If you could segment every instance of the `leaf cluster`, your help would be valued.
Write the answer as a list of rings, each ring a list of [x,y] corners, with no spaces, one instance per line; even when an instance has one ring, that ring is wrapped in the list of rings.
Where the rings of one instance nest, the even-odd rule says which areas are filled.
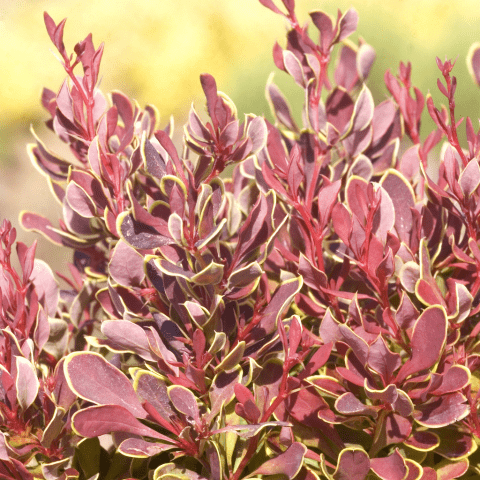
[[[16,232],[5,219],[0,230],[0,479],[59,479],[239,480],[243,478],[429,480],[479,477],[479,455],[480,281],[480,134],[466,118],[467,148],[460,146],[455,111],[456,80],[452,62],[436,60],[443,80],[437,82],[448,106],[439,108],[411,84],[411,65],[400,64],[398,76],[387,71],[384,81],[392,97],[376,105],[366,83],[376,52],[361,39],[357,45],[347,38],[356,30],[358,17],[354,8],[332,17],[321,11],[310,12],[310,24],[299,25],[293,0],[284,0],[281,9],[271,0],[259,0],[289,25],[286,47],[273,46],[274,64],[290,76],[306,94],[301,126],[294,119],[287,99],[270,77],[266,89],[275,124],[249,113],[241,120],[231,99],[219,90],[211,74],[200,78],[206,101],[205,116],[191,108],[180,149],[173,143],[173,120],[162,127],[155,107],[142,107],[116,90],[107,97],[97,88],[103,47],[95,48],[90,35],[68,54],[62,38],[65,20],[57,24],[45,13],[45,25],[68,77],[57,92],[45,89],[41,101],[50,115],[47,125],[71,149],[72,159],[60,158],[38,138],[28,149],[33,165],[44,175],[63,214],[57,225],[35,213],[21,212],[22,225],[73,251],[73,262],[61,276],[70,287],[62,291],[47,264],[34,258],[35,248],[17,243],[18,273],[10,262]],[[420,133],[420,119],[425,106],[437,127],[423,139]],[[479,46],[473,46],[467,60],[476,83],[480,77]],[[432,179],[428,169],[436,144],[441,146],[438,178]],[[220,175],[231,164],[231,179]]]

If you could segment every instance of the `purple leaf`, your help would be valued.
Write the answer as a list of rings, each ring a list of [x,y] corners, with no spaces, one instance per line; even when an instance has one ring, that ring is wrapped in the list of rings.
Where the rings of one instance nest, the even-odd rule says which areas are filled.
[[[240,124],[238,120],[234,120],[229,122],[222,131],[219,138],[219,142],[225,147],[230,147],[236,142],[238,137]]]
[[[381,446],[384,447],[393,444],[402,443],[410,436],[412,429],[412,421],[392,412],[389,412],[384,419],[382,425],[382,429],[379,433],[382,437],[382,441]],[[369,453],[373,456],[372,452]]]
[[[401,301],[396,313],[395,318],[397,323],[402,329],[406,330],[413,327],[417,319],[418,319],[419,313],[406,293],[402,293]]]
[[[158,359],[152,354],[147,336],[143,328],[130,321],[124,320],[107,320],[102,322],[101,329],[102,333],[109,339],[109,344],[113,349],[130,351],[140,356],[148,361],[155,361]]]
[[[367,127],[372,122],[374,111],[374,101],[371,93],[369,89],[364,85],[355,103],[354,109],[351,122],[351,128],[353,132],[361,131]]]
[[[344,244],[348,246],[350,243],[350,236],[352,233],[352,223],[351,216],[346,207],[341,203],[337,203],[334,207],[332,213],[333,226],[335,231],[340,238]]]
[[[34,265],[35,257],[35,253],[37,242],[35,241],[29,248],[22,242],[18,241],[16,245],[17,255],[19,260],[23,275],[22,281],[25,284],[31,276]]]
[[[371,143],[373,132],[372,126],[368,125],[367,127],[362,130],[356,131],[351,131],[349,135],[343,140],[343,144],[348,154],[353,157],[356,157],[367,149]],[[328,131],[327,133],[327,140],[329,144],[336,143],[336,140],[331,142],[328,138]]]
[[[247,218],[244,222],[239,232],[239,236],[235,258],[240,262],[267,240],[273,229],[271,216],[275,205],[275,198],[272,192],[268,192],[266,196],[260,195],[257,201],[251,210]]]
[[[462,323],[470,314],[473,302],[473,298],[471,294],[468,290],[466,286],[459,282],[455,282],[455,312],[452,314],[454,315],[452,319],[455,323]]]
[[[37,319],[35,327],[33,339],[39,351],[41,351],[48,340],[50,336],[50,326],[47,315],[44,309],[40,307],[37,314]]]
[[[148,173],[158,179],[163,178],[167,173],[166,163],[165,159],[160,154],[150,141],[146,138],[145,138],[140,150],[141,156]],[[164,150],[164,155],[166,158],[166,153]]]
[[[256,332],[255,335],[262,336],[272,333],[276,330],[280,316],[289,305],[296,294],[300,291],[302,284],[302,277],[287,280],[279,286],[273,295],[269,303],[263,312],[263,317],[258,326],[252,332],[252,333]]]
[[[216,415],[220,410],[223,404],[225,407],[235,398],[235,385],[240,383],[242,374],[240,366],[237,366],[236,368],[229,372],[222,371],[215,375],[209,390],[209,395],[211,406],[211,414]]]
[[[344,13],[340,21],[338,41],[342,41],[354,32],[356,31],[358,22],[358,12],[354,8],[350,8],[347,12]]]
[[[467,66],[470,73],[475,83],[480,87],[480,44],[477,42],[472,45],[469,50],[467,57]]]
[[[330,123],[341,133],[346,129],[351,119],[354,108],[354,102],[348,93],[344,90],[340,88],[335,88],[327,98],[325,108],[326,106],[327,121]]]
[[[289,427],[293,426],[288,422],[274,421],[270,421],[257,424],[252,424],[230,425],[217,430],[211,431],[209,435],[214,435],[219,433],[230,432],[234,432],[240,437],[245,439],[254,437],[262,430],[269,427]]]
[[[338,328],[338,332],[336,340],[342,341],[349,345],[352,349],[353,354],[355,355],[362,365],[366,366],[369,353],[369,347],[366,341],[363,339],[347,326],[344,324],[340,324]]]
[[[365,43],[359,47],[356,60],[357,70],[359,76],[361,80],[365,80],[368,76],[374,61],[375,61],[376,55],[375,51],[372,46]]]
[[[63,245],[63,239],[59,232],[55,231],[53,226],[51,222],[46,218],[37,214],[24,211],[20,215],[20,223],[25,230],[30,231],[34,231],[38,232],[42,234],[53,243],[57,245]]]
[[[175,430],[167,426],[170,422],[172,418],[176,418],[177,415],[172,406],[169,398],[166,384],[161,378],[148,371],[139,371],[135,377],[134,384],[135,391],[141,399],[150,403],[151,405],[163,419],[162,426],[175,432]],[[158,422],[158,417],[155,418]]]
[[[273,1],[274,0],[259,0],[262,5],[276,13],[279,14],[283,15],[281,11],[275,5]]]
[[[72,418],[72,425],[75,431],[84,437],[91,438],[106,434],[113,432],[122,432],[137,435],[155,438],[171,443],[175,443],[171,439],[142,424],[129,410],[117,405],[99,405],[85,408],[75,413]]]
[[[143,266],[144,262],[144,257],[122,240],[119,240],[113,250],[109,264],[109,273],[115,282],[124,286],[139,286],[145,277]]]
[[[478,448],[475,440],[470,433],[464,429],[458,428],[458,425],[453,424],[453,425],[446,427],[439,431],[440,443],[435,449],[435,452],[448,459],[455,460],[466,458]]]
[[[200,416],[199,408],[195,397],[191,391],[185,387],[178,385],[174,385],[167,388],[168,395],[172,403],[176,410],[186,415],[191,418],[197,423],[199,422]]]
[[[73,404],[77,399],[77,397],[73,391],[70,388],[64,373],[64,364],[65,358],[62,358],[57,364],[55,368],[55,386],[53,392],[52,392],[55,400],[55,404],[61,407],[67,412]]]
[[[328,308],[324,316],[320,325],[320,336],[325,344],[330,343],[336,342],[338,338],[339,327],[339,323],[332,315],[331,309]]]
[[[404,459],[396,448],[394,453],[387,457],[371,459],[370,464],[371,468],[378,477],[383,480],[403,480],[407,473],[407,468]]]
[[[216,83],[214,77],[209,74],[202,74],[200,77],[202,88],[206,97],[207,103],[207,107],[209,115],[212,120],[214,129],[218,129],[218,121],[216,115],[216,106],[218,98],[217,93],[217,88]]]
[[[327,186],[323,186],[318,193],[318,197],[319,221],[324,228],[330,220],[333,208],[337,201],[338,194],[340,190],[342,181],[338,180]]]
[[[49,265],[45,262],[39,259],[35,259],[33,270],[29,279],[34,283],[39,300],[45,307],[45,311],[49,317],[54,317],[56,312],[59,299],[59,286]]]
[[[124,212],[117,217],[117,223],[123,239],[129,244],[138,249],[147,249],[156,248],[174,243],[172,239],[159,233],[155,228],[151,226],[136,220],[133,215],[126,212]]]
[[[364,450],[359,448],[350,447],[342,450],[339,455],[336,469],[332,476],[333,480],[364,480],[370,470],[370,460],[368,455]]]
[[[420,316],[415,323],[411,340],[411,348],[412,352],[411,357],[402,367],[399,372],[396,379],[397,383],[402,381],[410,375],[432,367],[438,361],[445,344],[447,333],[447,320],[444,308],[439,306],[433,306],[427,308]]]
[[[293,131],[297,131],[298,129],[292,115],[290,107],[287,102],[287,100],[279,89],[272,81],[272,77],[270,77],[267,86],[267,98],[269,102],[272,112],[277,120],[288,128]]]
[[[423,451],[432,451],[438,447],[440,443],[440,439],[438,435],[432,432],[428,431],[415,431],[404,443],[409,446],[416,450]]]
[[[458,182],[463,193],[466,198],[469,198],[477,189],[480,184],[480,169],[477,159],[472,159],[461,173]]]
[[[10,460],[7,449],[6,443],[5,436],[3,432],[0,432],[0,460],[9,462],[8,461]]]
[[[291,75],[296,83],[301,87],[305,88],[306,84],[304,75],[302,65],[299,60],[294,53],[289,50],[283,50],[283,60],[286,71]]]
[[[211,137],[210,133],[203,123],[192,105],[189,115],[189,121],[188,123],[189,133],[194,135],[197,140],[204,141],[208,141]]]
[[[362,415],[371,416],[376,419],[377,415],[377,409],[366,405],[361,402],[352,392],[346,392],[346,393],[337,398],[335,402],[335,409],[340,413],[344,415]]]
[[[405,459],[405,463],[407,467],[408,471],[408,475],[406,476],[404,480],[428,480],[427,478],[423,477],[422,473],[422,469],[424,473],[424,471],[421,466],[420,464],[413,460],[409,459]]]
[[[26,358],[19,356],[15,357],[17,370],[15,386],[17,399],[20,406],[24,411],[34,402],[37,396],[39,388],[39,382],[35,368]]]
[[[369,346],[368,359],[367,363],[369,367],[380,375],[385,385],[388,385],[394,373],[401,365],[401,359],[399,354],[391,352],[387,346],[383,337],[380,336]]]
[[[214,370],[216,374],[217,373],[223,371],[228,371],[236,367],[239,363],[244,357],[245,348],[246,344],[245,341],[241,341],[231,350],[229,352],[215,368]]]
[[[314,386],[319,391],[333,397],[338,397],[346,392],[346,388],[341,385],[340,381],[332,377],[320,375],[315,376],[309,377],[306,381]]]
[[[206,451],[207,461],[210,468],[211,475],[210,480],[222,480],[223,476],[222,465],[223,467],[222,457],[219,448],[216,443],[210,442],[207,444]]]
[[[211,262],[204,269],[197,273],[193,275],[190,279],[191,282],[197,285],[217,285],[223,280],[224,265],[219,263]]]
[[[92,199],[82,187],[75,183],[76,182],[71,181],[68,185],[66,191],[66,200],[71,208],[79,215],[85,218],[91,218],[97,216],[97,210],[95,205]]]
[[[366,396],[372,400],[379,401],[384,404],[394,404],[398,397],[398,393],[396,385],[391,384],[384,388],[380,390],[378,389],[370,388],[367,381],[365,383],[365,390]]]
[[[416,406],[413,416],[417,422],[423,426],[434,428],[439,428],[459,421],[466,417],[470,412],[470,407],[466,402],[466,398],[462,393],[456,392],[457,393],[448,394],[441,397],[434,397],[427,402]]]
[[[392,169],[387,171],[381,180],[382,187],[386,190],[392,200],[395,211],[395,228],[398,234],[398,238],[408,245],[410,240],[410,236],[413,224],[413,219],[411,209],[415,207],[415,196],[412,187],[405,177],[401,173]]]
[[[333,37],[333,33],[334,29],[333,22],[332,18],[327,14],[321,11],[313,11],[309,13],[311,18],[314,24],[320,32],[321,44],[322,51],[326,53],[331,44]]]
[[[131,457],[140,458],[146,458],[154,456],[162,452],[176,448],[176,446],[171,444],[155,443],[148,442],[142,439],[134,438],[128,438],[121,443],[118,447],[118,451],[124,455]]]
[[[252,142],[252,153],[257,153],[266,146],[268,132],[266,124],[264,119],[260,116],[256,116],[249,124],[247,130],[247,135]]]
[[[133,415],[139,418],[145,418],[147,415],[140,402],[128,378],[119,370],[107,361],[99,354],[91,352],[76,352],[71,354],[66,358],[64,368],[66,378],[72,391],[82,398],[97,404],[111,406],[116,405],[128,410]]]
[[[253,282],[260,278],[260,277],[263,272],[262,268],[257,262],[253,262],[241,268],[234,270],[231,274],[228,279],[228,288],[238,288],[245,287],[249,285]]]
[[[373,174],[373,166],[371,160],[363,154],[359,154],[352,164],[350,171],[352,175],[360,177],[366,180],[366,181],[370,181]]]
[[[429,394],[437,396],[444,395],[448,393],[452,393],[461,390],[469,384],[471,380],[471,375],[470,370],[466,367],[462,365],[452,365],[441,377],[441,384],[434,389],[429,391]]]
[[[295,442],[284,452],[276,457],[267,461],[253,472],[251,475],[277,475],[281,474],[287,476],[288,480],[294,478],[298,473],[303,463],[304,456],[307,452],[307,447],[299,442]]]
[[[462,478],[463,475],[466,474],[469,469],[470,464],[468,459],[464,458],[457,461],[451,462],[441,462],[441,464],[436,466],[437,477],[440,479],[451,479]]]

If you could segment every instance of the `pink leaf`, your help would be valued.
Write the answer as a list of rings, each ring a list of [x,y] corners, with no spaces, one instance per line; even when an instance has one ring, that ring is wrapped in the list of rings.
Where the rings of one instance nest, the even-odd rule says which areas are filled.
[[[370,470],[370,460],[368,454],[363,449],[350,447],[342,450],[339,456],[336,470],[332,476],[333,480],[364,480]]]
[[[267,461],[253,472],[251,475],[277,475],[281,474],[287,476],[288,480],[294,478],[298,473],[303,463],[303,459],[307,451],[307,447],[299,442],[295,442],[284,452],[276,457]]]
[[[417,320],[414,327],[411,340],[411,348],[412,352],[411,357],[402,367],[399,372],[396,379],[397,383],[402,381],[408,376],[431,367],[438,361],[445,344],[447,332],[447,320],[444,308],[437,306],[433,306],[426,309]]]
[[[397,448],[394,453],[387,457],[372,459],[370,465],[375,474],[383,480],[403,480],[407,473],[407,468],[405,462]]]
[[[85,408],[75,413],[72,419],[73,428],[81,435],[88,438],[96,437],[113,432],[122,432],[137,435],[155,438],[171,443],[175,443],[171,439],[144,425],[138,420],[126,408],[116,405],[99,405]]]
[[[480,86],[480,43],[474,43],[470,48],[467,57],[467,65],[470,73],[475,83]]]
[[[114,281],[124,286],[139,286],[144,279],[145,275],[143,267],[144,263],[144,257],[137,252],[125,242],[123,240],[119,240],[113,250],[109,264],[109,272]]]
[[[188,389],[180,385],[174,385],[168,388],[168,395],[172,403],[176,410],[186,415],[191,418],[196,422],[198,422],[200,418],[200,414],[198,405],[195,397],[192,392]]]
[[[354,8],[350,8],[342,17],[340,21],[338,41],[342,41],[354,32],[356,31],[358,22],[358,12]]]
[[[70,387],[78,396],[87,400],[101,405],[120,406],[128,411],[133,415],[139,418],[145,418],[147,415],[140,402],[128,378],[119,370],[103,358],[100,354],[81,352],[71,353],[66,359],[64,369],[67,380]]]
[[[440,396],[442,397],[434,397],[426,403],[417,406],[413,415],[417,422],[424,426],[435,428],[443,427],[453,423],[458,422],[467,416],[470,412],[469,406],[466,402],[466,397],[462,394],[457,392],[451,394]]]
[[[130,438],[123,441],[118,447],[118,451],[127,456],[139,458],[146,458],[154,456],[162,452],[176,448],[176,446],[171,444],[156,443],[148,442],[142,439],[134,438]]]
[[[16,378],[16,392],[18,403],[24,412],[35,400],[37,396],[39,388],[39,383],[35,369],[35,368],[26,358],[19,356],[15,357],[17,373]]]

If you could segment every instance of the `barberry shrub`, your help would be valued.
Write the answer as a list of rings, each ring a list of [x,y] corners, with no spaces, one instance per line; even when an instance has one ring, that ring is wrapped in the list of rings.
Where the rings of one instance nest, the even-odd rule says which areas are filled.
[[[10,263],[16,232],[5,219],[0,230],[0,371],[0,479],[160,480],[323,479],[442,480],[479,477],[480,329],[480,135],[469,118],[465,121],[467,144],[463,148],[456,135],[462,121],[455,117],[456,78],[451,75],[453,62],[436,59],[442,78],[436,82],[448,106],[439,108],[411,84],[411,65],[401,63],[397,77],[387,70],[384,82],[392,97],[376,105],[365,83],[376,54],[363,40],[357,46],[347,39],[357,28],[358,15],[353,8],[334,17],[320,11],[310,12],[310,24],[300,26],[291,0],[279,7],[270,0],[259,0],[289,25],[286,47],[273,46],[275,66],[292,77],[305,94],[301,126],[293,117],[287,100],[270,78],[266,89],[275,124],[249,113],[240,119],[231,98],[218,90],[214,78],[206,73],[199,78],[206,98],[206,114],[199,115],[192,106],[180,146],[172,143],[173,125],[159,126],[159,114],[153,106],[143,108],[116,90],[107,97],[97,88],[103,47],[95,48],[90,34],[69,53],[63,43],[64,20],[58,24],[46,13],[45,24],[68,77],[57,92],[45,89],[41,101],[50,115],[47,125],[71,149],[72,159],[59,158],[38,138],[28,149],[33,164],[45,176],[64,213],[57,225],[36,213],[22,212],[22,225],[73,251],[73,262],[61,277],[70,288],[62,290],[47,263],[34,258],[36,249],[17,242],[18,272]],[[480,85],[480,47],[473,45],[467,60],[475,82]],[[425,104],[436,128],[426,136],[420,134],[420,120]],[[431,178],[429,165],[439,155],[439,178]],[[231,179],[221,175],[228,165],[234,166]]]

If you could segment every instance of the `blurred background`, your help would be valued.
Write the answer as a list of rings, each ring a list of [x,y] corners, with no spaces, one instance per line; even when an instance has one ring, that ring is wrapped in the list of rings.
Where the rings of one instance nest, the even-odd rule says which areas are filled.
[[[228,94],[236,103],[239,113],[270,114],[263,90],[269,74],[275,70],[271,53],[275,40],[285,46],[285,21],[255,0],[38,0],[0,0],[0,219],[9,218],[17,228],[19,239],[29,244],[38,238],[37,256],[49,262],[55,270],[64,270],[63,263],[70,260],[70,252],[58,248],[18,227],[18,215],[21,210],[31,210],[49,217],[56,224],[61,210],[52,199],[45,180],[32,166],[26,155],[26,144],[34,141],[29,130],[31,125],[53,150],[64,151],[43,123],[48,118],[39,101],[42,87],[58,90],[65,76],[61,66],[56,59],[43,23],[43,11],[47,10],[57,23],[66,16],[65,41],[68,52],[73,51],[73,46],[91,31],[96,46],[103,40],[106,44],[102,64],[103,77],[101,87],[105,93],[117,88],[137,100],[141,106],[150,103],[158,106],[164,126],[173,114],[177,129],[181,129],[193,100],[201,111],[204,103],[198,75],[206,71],[214,75],[219,89]],[[424,94],[430,90],[437,105],[443,100],[436,87],[438,75],[435,58],[459,58],[453,72],[457,77],[457,117],[469,116],[476,121],[480,114],[480,93],[468,74],[465,61],[470,44],[480,40],[480,11],[477,0],[450,1],[445,0],[297,0],[297,13],[302,22],[307,21],[309,10],[320,9],[335,16],[338,8],[344,11],[353,5],[360,14],[358,31],[351,39],[362,37],[377,50],[377,58],[368,81],[377,103],[388,96],[382,77],[387,67],[396,73],[400,61],[413,63],[413,82]],[[276,72],[275,81],[300,110],[303,99],[301,90],[282,72]],[[423,139],[433,125],[425,115]]]

